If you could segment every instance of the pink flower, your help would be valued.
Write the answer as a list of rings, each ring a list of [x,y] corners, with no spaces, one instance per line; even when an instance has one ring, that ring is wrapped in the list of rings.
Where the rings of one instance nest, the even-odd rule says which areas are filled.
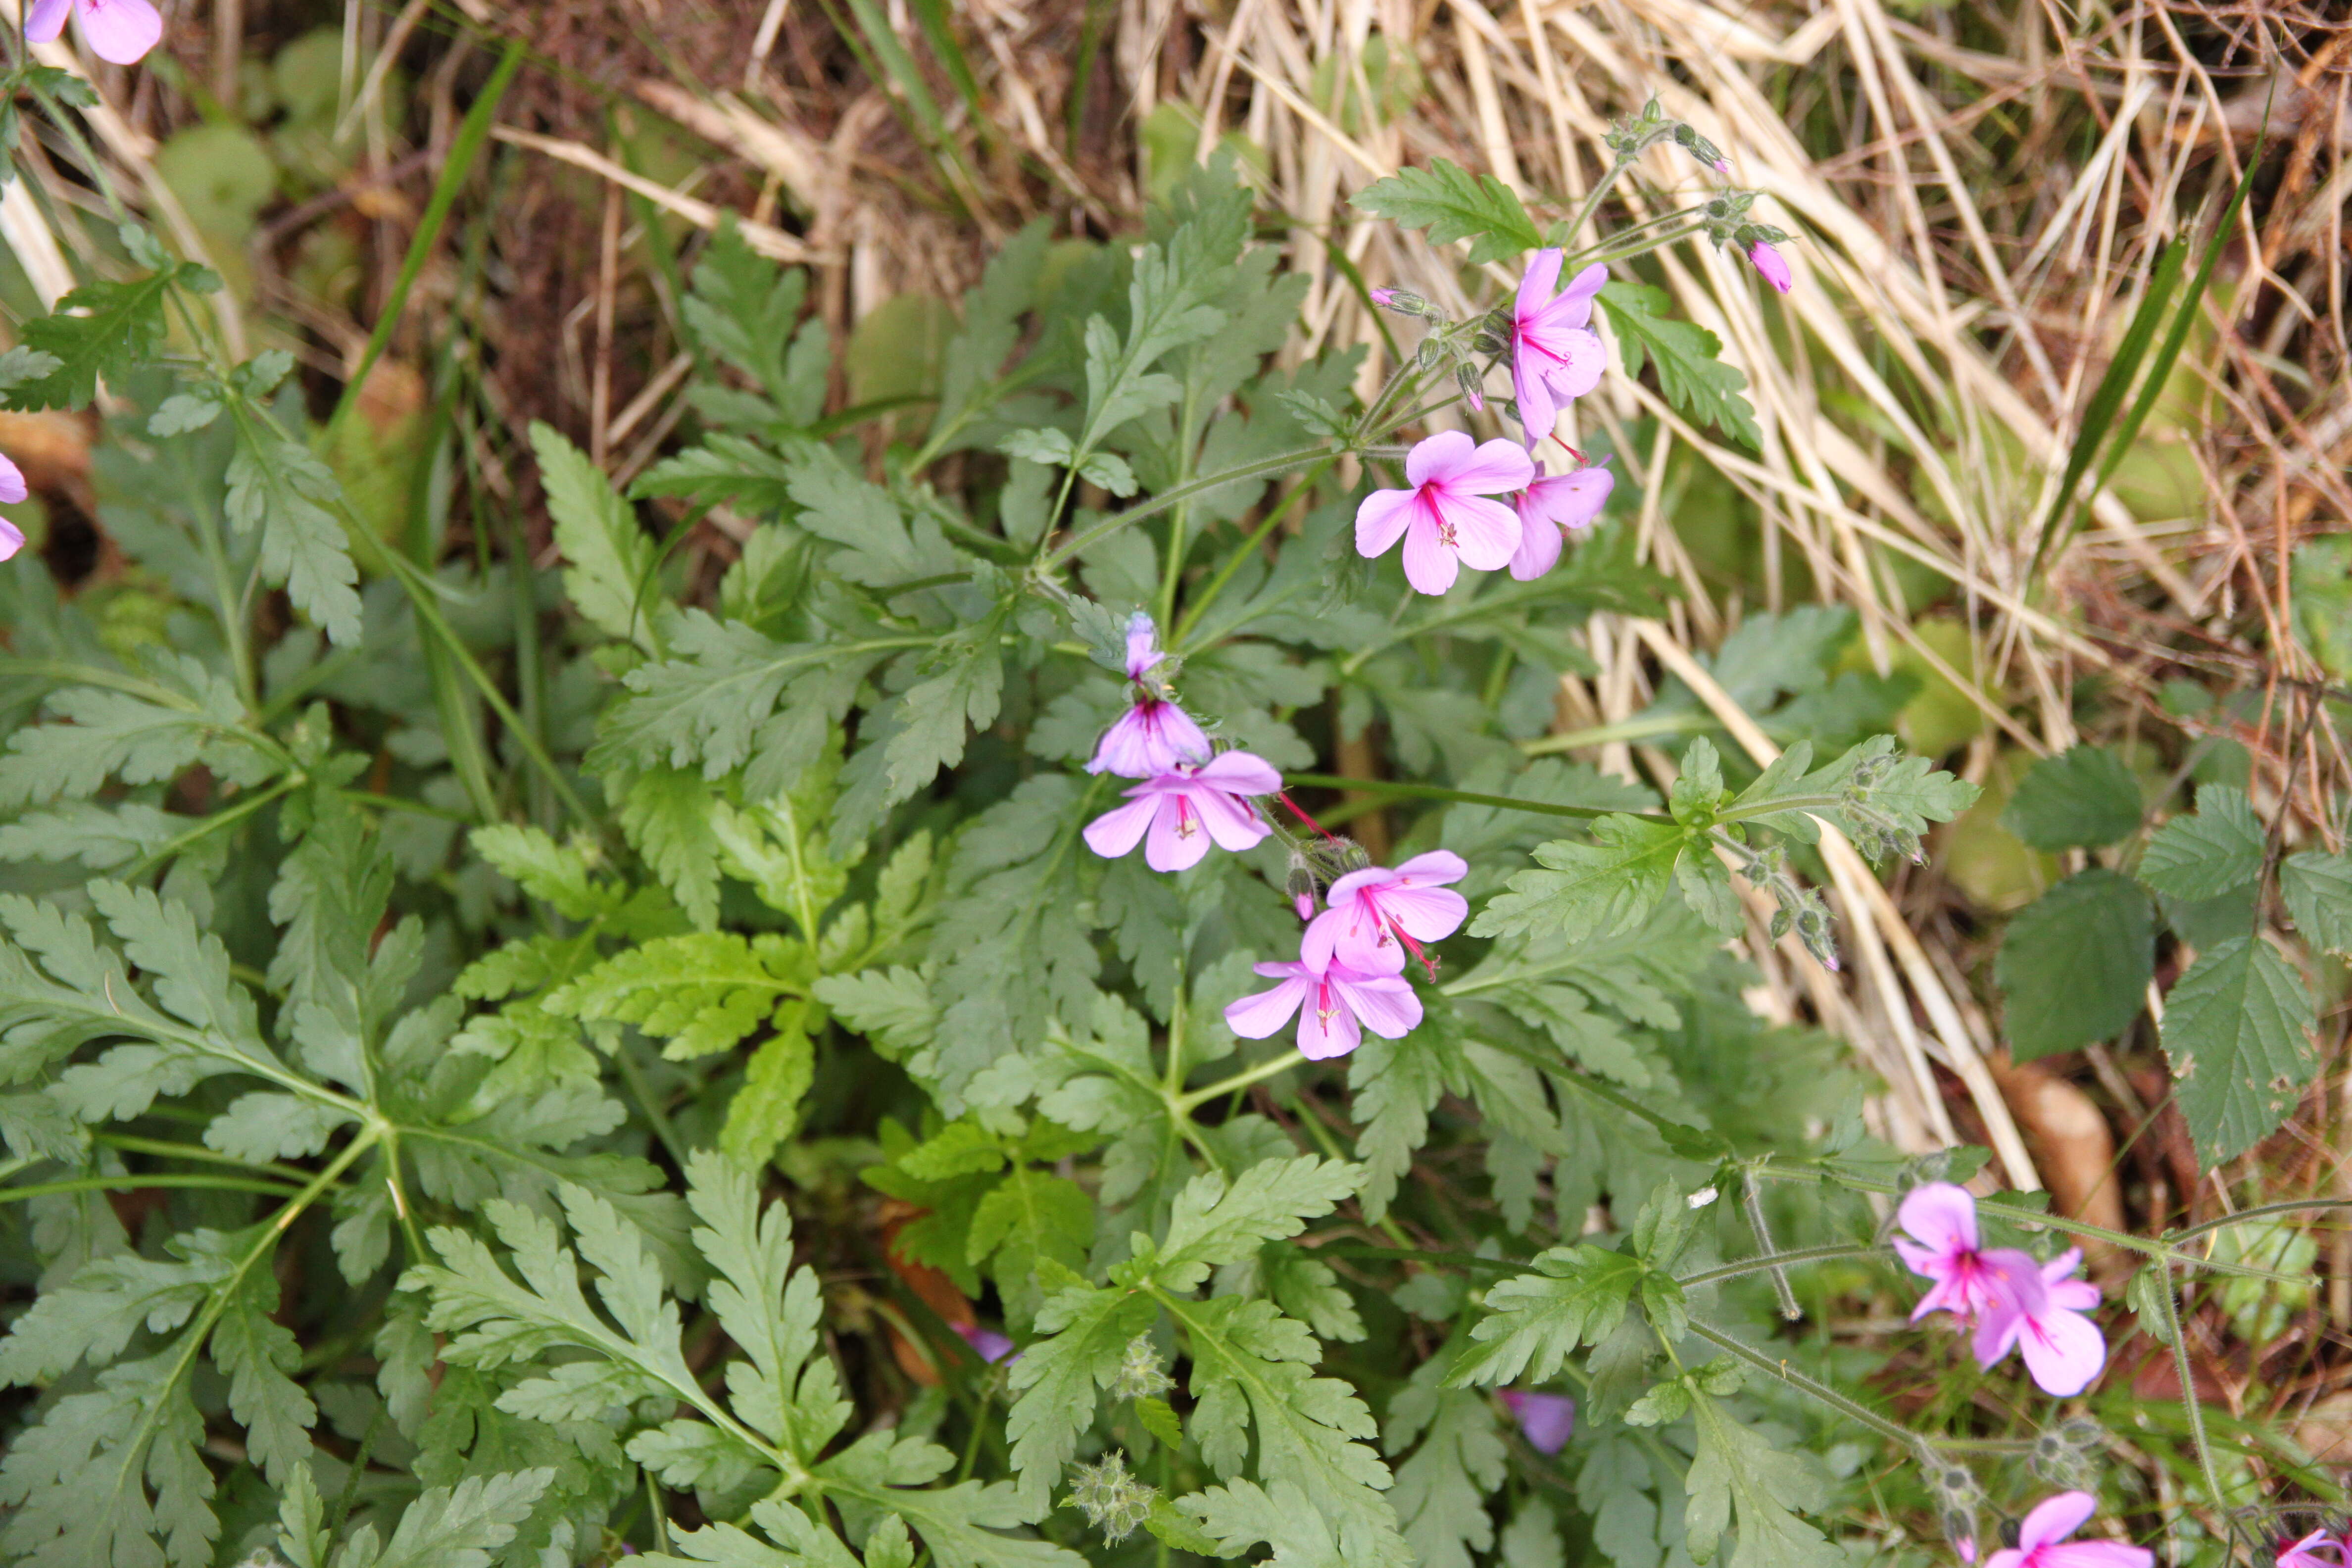
[[[1384,308],[1391,307],[1398,290],[1391,287],[1372,288],[1369,292],[1369,297],[1375,305]]]
[[[1356,540],[1360,554],[1370,559],[1385,553],[1402,535],[1404,573],[1413,588],[1425,595],[1442,595],[1453,585],[1462,563],[1485,572],[1507,565],[1519,544],[1520,522],[1509,506],[1487,498],[1526,487],[1534,473],[1528,455],[1512,442],[1498,439],[1476,446],[1466,433],[1448,430],[1416,443],[1405,460],[1409,489],[1377,490],[1364,499],[1356,516]]]
[[[1727,158],[1717,158],[1713,166],[1716,172],[1722,175],[1728,176],[1732,174],[1732,167]]]
[[[1453,935],[1467,916],[1466,900],[1444,887],[1467,876],[1466,863],[1453,852],[1439,850],[1414,857],[1394,870],[1372,866],[1340,877],[1328,888],[1326,910],[1312,921],[1303,937],[1301,960],[1311,964],[1323,964],[1334,958],[1357,969],[1385,965],[1401,948],[1420,958],[1422,944]]]
[[[2047,1499],[2029,1512],[2020,1525],[2018,1548],[1995,1551],[1988,1559],[1986,1568],[2151,1568],[2155,1554],[2145,1549],[2108,1541],[2068,1542],[2064,1539],[2081,1527],[2096,1509],[2095,1498],[2083,1491],[2068,1491]]]
[[[13,504],[26,500],[30,493],[20,468],[12,460],[0,455],[0,503]],[[21,530],[5,519],[0,519],[0,563],[12,559],[23,547],[26,540]]]
[[[1210,840],[1234,852],[1255,847],[1271,830],[1241,797],[1276,793],[1283,787],[1279,773],[1256,756],[1238,751],[1224,752],[1199,766],[1184,763],[1124,791],[1129,802],[1092,821],[1084,831],[1086,840],[1097,855],[1113,858],[1127,855],[1149,834],[1145,860],[1152,869],[1164,872],[1186,869],[1205,857]]]
[[[1391,947],[1387,963],[1357,969],[1334,957],[1317,962],[1303,952],[1299,962],[1257,963],[1255,973],[1283,982],[1273,989],[1237,999],[1224,1009],[1225,1021],[1236,1035],[1253,1039],[1268,1037],[1282,1028],[1294,1013],[1298,1014],[1297,1049],[1309,1059],[1325,1060],[1349,1054],[1360,1044],[1362,1028],[1387,1039],[1402,1038],[1421,1022],[1423,1009],[1409,983],[1401,977],[1403,952]]]
[[[970,1323],[958,1322],[950,1325],[956,1333],[969,1344],[983,1363],[993,1365],[1018,1357],[1013,1341],[1002,1333]]]
[[[1127,638],[1127,671],[1137,690],[1134,704],[1103,736],[1086,771],[1132,778],[1150,778],[1171,772],[1181,765],[1204,763],[1211,755],[1211,745],[1197,723],[1178,706],[1164,681],[1154,678],[1153,671],[1169,657],[1156,647],[1156,630],[1149,615],[1139,610],[1130,619]]]
[[[1551,247],[1538,252],[1524,276],[1514,305],[1511,330],[1512,372],[1519,412],[1529,449],[1552,432],[1564,405],[1593,390],[1605,368],[1605,353],[1599,337],[1589,329],[1592,302],[1608,278],[1606,265],[1596,263],[1585,268],[1560,293],[1553,294],[1563,262],[1563,251]]]
[[[2009,1302],[2023,1292],[2040,1295],[2041,1268],[2030,1255],[2011,1249],[1980,1250],[1974,1200],[1963,1188],[1947,1182],[1919,1185],[1905,1197],[1897,1211],[1897,1224],[1915,1241],[1895,1237],[1893,1245],[1911,1271],[1936,1282],[1913,1310],[1913,1322],[1937,1310],[1950,1311],[1965,1324],[1975,1326],[1988,1310]]]
[[[136,63],[155,47],[163,34],[163,18],[149,0],[35,0],[25,21],[25,36],[29,43],[52,42],[61,35],[69,8],[78,15],[83,36],[94,54],[103,60],[122,66]]]
[[[2275,1568],[2344,1568],[2345,1548],[2325,1527],[2312,1531],[2297,1541],[2282,1544],[2274,1558]]]
[[[2039,1289],[2020,1289],[1987,1310],[1978,1328],[1973,1350],[1980,1365],[1990,1367],[2002,1359],[2012,1346],[2019,1349],[2035,1384],[2051,1395],[2064,1397],[2082,1393],[2100,1374],[2107,1352],[2102,1333],[2084,1313],[2099,1305],[2102,1297],[2095,1284],[2070,1278],[2082,1263],[2080,1248],[2073,1248],[2041,1268],[2036,1280]]]
[[[1556,1455],[1562,1449],[1574,1431],[1576,1406],[1574,1399],[1565,1395],[1507,1389],[1498,1392],[1499,1400],[1512,1412],[1530,1445],[1545,1455]]]
[[[1759,239],[1748,247],[1748,256],[1755,268],[1765,280],[1783,295],[1790,292],[1792,283],[1792,275],[1786,261],[1771,243]]]
[[[1963,1563],[1973,1565],[1977,1560],[1976,1542],[1973,1536],[1961,1536],[1956,1540],[1954,1543],[1956,1553]]]
[[[1604,457],[1600,464],[1581,468],[1559,476],[1547,476],[1542,462],[1535,464],[1535,480],[1514,499],[1521,527],[1520,544],[1507,565],[1513,578],[1528,582],[1543,576],[1558,563],[1562,548],[1563,531],[1587,527],[1597,519],[1613,489],[1614,479]]]

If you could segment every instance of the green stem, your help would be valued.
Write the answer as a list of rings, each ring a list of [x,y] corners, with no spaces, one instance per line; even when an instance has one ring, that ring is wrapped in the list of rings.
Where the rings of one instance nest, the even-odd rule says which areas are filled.
[[[1521,754],[1533,758],[1618,742],[1633,742],[1719,728],[1704,714],[1648,714],[1606,724],[1534,738],[1517,744]]]
[[[1572,239],[1596,210],[1609,191],[1633,160],[1621,153],[1611,167],[1596,183],[1578,210],[1561,230],[1563,237]]]
[[[1286,785],[1380,794],[1455,804],[1465,804],[1587,820],[1616,816],[1633,816],[1664,821],[1662,813],[1630,813],[1455,790],[1399,781],[1358,778],[1316,773],[1293,773],[1286,775]]]
[[[1308,1060],[1294,1047],[1290,1052],[1198,1089],[1174,1097],[1171,1103],[1179,1115],[1188,1115],[1193,1108],[1222,1096],[1235,1092],[1283,1072],[1307,1064]]]
[[[1049,574],[1108,535],[1191,498],[1236,481],[1306,467],[1309,462],[1333,455],[1328,447],[1299,449],[1270,457],[1192,480],[1106,519],[1039,559],[1032,575]]]
[[[1949,1438],[1927,1438],[1880,1415],[1824,1384],[1790,1366],[1786,1361],[1770,1357],[1694,1318],[1688,1321],[1689,1331],[1785,1383],[1852,1420],[1913,1451],[1924,1446],[1950,1451],[2011,1454],[2030,1452],[2034,1445],[2029,1440]]]
[[[1705,204],[1657,216],[1636,225],[1612,231],[1607,237],[1567,254],[1563,260],[1562,273],[1570,276],[1599,253],[1622,245],[1633,236],[1680,221],[1695,221],[1703,216]]]
[[[1195,599],[1188,603],[1184,615],[1168,637],[1169,650],[1178,652],[1243,563],[1259,551],[1272,532],[1312,494],[1315,486],[1337,458],[1328,455],[1302,476],[1301,480],[1232,553]]]
[[[125,876],[126,880],[135,879],[165,860],[184,853],[190,846],[216,832],[230,826],[258,811],[283,795],[308,782],[307,775],[298,773],[281,780],[267,790],[249,795],[232,806],[198,820],[195,825],[141,858]]]
[[[496,110],[523,60],[524,47],[520,39],[511,39],[488,83],[468,110],[443,161],[441,174],[392,289],[356,367],[349,378],[325,428],[329,445],[355,406],[372,368],[383,353],[403,315],[409,294],[426,264],[457,196],[489,137]]]
[[[299,1195],[301,1190],[288,1183],[267,1182],[247,1177],[194,1173],[142,1173],[115,1176],[93,1176],[13,1187],[0,1187],[0,1203],[84,1192],[173,1188],[239,1191],[282,1196]]]
[[[1685,1277],[1678,1277],[1676,1282],[1686,1289],[1758,1272],[1782,1268],[1811,1262],[1882,1256],[1887,1249],[1869,1244],[1836,1244],[1767,1253]]]
[[[2197,1457],[2210,1507],[2221,1518],[2227,1521],[2229,1512],[2204,1424],[2200,1402],[2197,1396],[2182,1321],[2176,1301],[2172,1278],[2167,1266],[2161,1289],[2158,1293],[2180,1390],[2180,1400],[2190,1441]],[[2230,1545],[2235,1558],[2234,1537]]]
[[[2180,1241],[2234,1225],[2267,1216],[2315,1209],[2352,1207],[2352,1199],[2309,1199],[2261,1205],[2242,1210],[2169,1233],[2170,1239]]]
[[[295,1166],[276,1163],[251,1163],[203,1146],[110,1132],[91,1133],[91,1142],[130,1152],[196,1163],[231,1165],[248,1172],[267,1172],[299,1183],[308,1182],[312,1173]]]

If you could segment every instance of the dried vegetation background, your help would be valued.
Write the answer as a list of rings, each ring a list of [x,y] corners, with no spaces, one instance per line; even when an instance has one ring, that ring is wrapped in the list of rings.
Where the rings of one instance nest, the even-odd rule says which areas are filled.
[[[2295,1195],[2352,1195],[2352,1089],[2338,1051],[2293,1125],[2231,1171],[2199,1170],[2150,1037],[2011,1067],[1990,975],[2000,920],[2067,868],[1998,843],[1990,825],[2022,765],[2086,738],[2123,745],[2164,776],[2242,747],[2257,805],[2298,841],[2340,846],[2347,753],[2323,695],[2350,674],[2352,598],[2326,541],[2351,519],[2352,13],[2336,0],[2103,5],[2051,0],[552,0],[499,6],[483,0],[184,0],[171,6],[173,59],[131,79],[100,68],[102,149],[121,187],[230,274],[222,309],[240,342],[296,349],[322,406],[361,356],[466,110],[509,43],[528,62],[499,111],[498,149],[440,237],[364,405],[375,449],[337,462],[392,461],[426,417],[453,420],[462,457],[439,493],[457,548],[549,553],[522,433],[533,417],[557,422],[625,480],[660,453],[689,415],[677,302],[700,238],[730,211],[763,251],[813,268],[814,305],[856,349],[835,407],[900,395],[994,244],[1034,218],[1070,237],[1117,239],[1182,163],[1228,151],[1262,192],[1265,235],[1312,283],[1296,352],[1368,342],[1374,383],[1391,348],[1363,285],[1404,284],[1459,312],[1486,304],[1504,280],[1350,208],[1349,195],[1397,167],[1444,156],[1517,187],[1544,218],[1571,212],[1603,164],[1600,133],[1651,95],[1722,145],[1768,218],[1797,233],[1792,294],[1764,298],[1736,258],[1673,251],[1660,279],[1749,378],[1764,441],[1749,455],[1685,426],[1647,385],[1613,376],[1583,412],[1618,451],[1645,453],[1633,520],[1647,555],[1687,590],[1666,623],[1597,616],[1588,638],[1598,678],[1564,683],[1554,751],[1654,777],[1668,763],[1623,724],[1671,674],[1696,690],[1731,742],[1761,757],[1772,742],[1696,658],[1749,616],[1819,602],[1852,607],[1868,664],[1918,679],[1908,738],[1989,787],[1986,804],[1886,888],[1852,856],[1832,864],[1849,964],[1831,977],[1754,930],[1758,1009],[1832,1030],[1885,1078],[1877,1130],[1904,1148],[1989,1142],[2002,1175],[2085,1217],[2144,1229]],[[2202,1394],[2352,1461],[2352,1247],[2331,1222],[2304,1231],[2321,1286],[2256,1344],[2218,1307],[2193,1326]],[[2186,353],[2083,530],[2034,573],[2034,547],[2080,422],[2166,242],[2225,247]],[[50,564],[97,595],[125,588],[88,503],[88,431],[67,421],[13,416],[0,443],[22,456],[50,507]],[[43,209],[12,190],[0,213],[18,290],[54,300],[68,276]],[[1690,163],[1660,148],[1612,214],[1635,221],[1698,188]],[[172,152],[202,126],[240,127],[265,163],[231,176]],[[721,513],[687,548],[714,575],[736,531]],[[2227,236],[2215,219],[2259,147],[2252,200]],[[2143,1394],[2178,1394],[2169,1358],[2147,1357]],[[94,193],[53,177],[50,207],[95,209]]]

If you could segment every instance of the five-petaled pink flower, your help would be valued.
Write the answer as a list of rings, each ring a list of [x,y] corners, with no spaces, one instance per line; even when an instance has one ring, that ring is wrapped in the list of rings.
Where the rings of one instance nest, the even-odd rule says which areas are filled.
[[[1127,672],[1136,689],[1134,704],[1102,737],[1087,772],[1147,779],[1171,773],[1181,765],[1202,763],[1212,755],[1209,742],[1198,725],[1175,701],[1165,682],[1152,673],[1169,656],[1156,646],[1156,630],[1149,614],[1138,610],[1130,620],[1127,636]]]
[[[1783,295],[1790,293],[1792,284],[1792,275],[1786,260],[1773,245],[1768,241],[1758,240],[1749,247],[1747,254],[1756,270],[1768,283]]]
[[[1404,573],[1414,590],[1435,596],[1448,591],[1464,563],[1481,571],[1496,570],[1508,563],[1519,543],[1520,524],[1513,509],[1492,497],[1524,488],[1533,477],[1533,466],[1526,452],[1511,442],[1497,439],[1477,446],[1466,433],[1446,430],[1415,444],[1405,460],[1409,489],[1375,490],[1361,502],[1356,519],[1357,548],[1368,559],[1384,554],[1402,535]]]
[[[0,503],[13,504],[26,500],[30,493],[22,471],[15,462],[4,456],[0,456]],[[24,546],[26,539],[21,530],[5,519],[0,519],[0,563],[14,557]]]
[[[2021,1250],[1980,1248],[1974,1198],[1954,1183],[1928,1183],[1912,1190],[1898,1207],[1896,1223],[1912,1239],[1894,1237],[1893,1246],[1911,1271],[1936,1282],[1918,1302],[1911,1316],[1914,1322],[1936,1310],[1949,1310],[1965,1324],[1976,1327],[1989,1310],[2011,1301],[2021,1292],[2040,1292],[2041,1265]]]
[[[1576,1404],[1571,1396],[1504,1388],[1497,1396],[1513,1414],[1530,1445],[1544,1455],[1556,1455],[1563,1448],[1574,1431]]]
[[[1553,294],[1563,262],[1563,252],[1556,247],[1539,250],[1522,279],[1512,312],[1510,350],[1515,395],[1529,450],[1553,431],[1559,413],[1569,402],[1593,390],[1605,368],[1605,352],[1599,337],[1589,329],[1593,300],[1609,278],[1606,266],[1597,262],[1584,268],[1560,293]]]
[[[1309,924],[1303,938],[1301,959],[1310,964],[1323,964],[1333,959],[1358,969],[1385,966],[1401,949],[1422,958],[1422,945],[1454,934],[1467,916],[1467,900],[1446,887],[1467,875],[1466,862],[1451,851],[1438,850],[1413,857],[1393,870],[1373,866],[1344,875],[1332,883],[1326,896],[1327,909]]]
[[[1226,1006],[1223,1015],[1233,1032],[1246,1038],[1266,1038],[1280,1030],[1295,1012],[1298,1016],[1297,1047],[1307,1059],[1323,1060],[1343,1056],[1358,1048],[1364,1028],[1386,1039],[1402,1038],[1423,1021],[1423,1006],[1409,983],[1402,978],[1402,951],[1391,947],[1386,960],[1360,969],[1333,957],[1318,963],[1303,951],[1300,962],[1256,963],[1255,973],[1282,981],[1274,989],[1239,998]]]
[[[1600,463],[1549,477],[1541,461],[1535,464],[1533,481],[1513,500],[1521,526],[1520,542],[1508,565],[1512,577],[1528,582],[1545,575],[1557,563],[1562,551],[1563,532],[1587,527],[1598,518],[1614,487],[1614,479],[1604,456]]]
[[[1283,787],[1280,775],[1273,767],[1250,752],[1226,752],[1198,766],[1187,763],[1143,781],[1124,792],[1129,802],[1098,817],[1084,829],[1084,837],[1097,855],[1113,858],[1129,854],[1149,833],[1145,861],[1155,871],[1185,870],[1203,858],[1212,840],[1230,851],[1251,849],[1272,830],[1241,797],[1276,793]]]
[[[2035,1384],[2049,1394],[2065,1398],[2082,1393],[2100,1374],[2107,1352],[2102,1333],[2084,1313],[2099,1305],[2102,1294],[2094,1283],[2072,1279],[2082,1262],[2080,1248],[2071,1249],[2041,1268],[2033,1282],[2039,1289],[2021,1289],[1987,1310],[1978,1328],[1973,1350],[1980,1365],[1995,1365],[2013,1347],[2019,1349]]]
[[[2069,1491],[2049,1498],[2032,1510],[2020,1524],[2018,1547],[1992,1552],[1985,1568],[2151,1568],[2155,1555],[2146,1549],[2109,1541],[2068,1542],[2065,1538],[2082,1526],[2096,1509],[2096,1499],[2084,1491]]]
[[[62,34],[69,9],[79,16],[81,31],[92,52],[104,61],[128,66],[141,59],[159,43],[163,31],[163,17],[149,0],[35,0],[25,21],[25,36],[30,43],[52,42]]]

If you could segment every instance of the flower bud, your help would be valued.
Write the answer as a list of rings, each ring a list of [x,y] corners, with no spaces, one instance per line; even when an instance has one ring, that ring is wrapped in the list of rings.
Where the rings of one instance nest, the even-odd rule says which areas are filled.
[[[1392,288],[1377,288],[1370,290],[1370,296],[1376,306],[1407,316],[1424,316],[1432,313],[1430,302],[1423,297],[1406,289]]]
[[[1491,333],[1482,331],[1473,334],[1471,341],[1472,347],[1478,353],[1493,354],[1502,352],[1503,343]]]
[[[1173,1387],[1173,1383],[1163,1368],[1148,1334],[1138,1334],[1126,1345],[1118,1368],[1109,1387],[1109,1393],[1114,1399],[1135,1399],[1157,1396]]]
[[[1311,920],[1316,912],[1318,880],[1305,856],[1294,849],[1290,854],[1285,890],[1302,921]]]
[[[1128,1537],[1149,1518],[1157,1490],[1129,1475],[1122,1453],[1114,1449],[1094,1464],[1076,1465],[1066,1502],[1085,1514],[1089,1524],[1101,1531],[1107,1543],[1116,1544]]]
[[[1462,394],[1473,411],[1484,410],[1485,399],[1480,375],[1476,368],[1467,364],[1456,365],[1455,378]]]
[[[1445,356],[1445,344],[1435,335],[1423,338],[1415,351],[1415,362],[1418,367],[1424,371],[1434,369]]]

